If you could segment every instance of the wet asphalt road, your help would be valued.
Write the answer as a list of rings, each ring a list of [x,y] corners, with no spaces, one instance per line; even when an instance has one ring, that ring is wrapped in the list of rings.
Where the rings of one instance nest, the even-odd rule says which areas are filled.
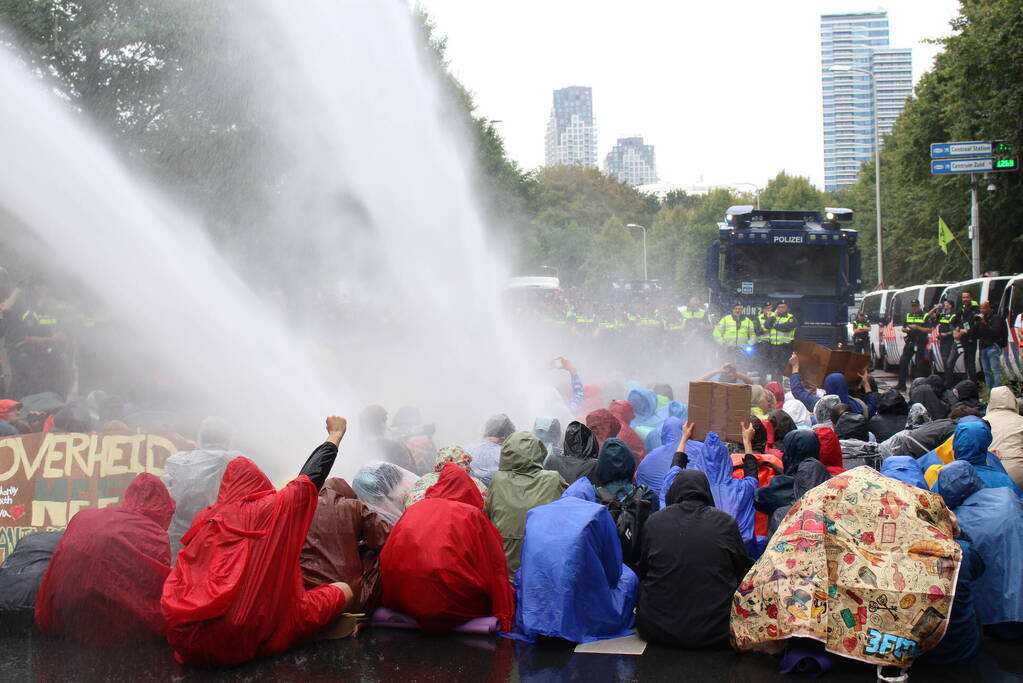
[[[177,682],[234,681],[356,681],[368,683],[402,681],[435,681],[441,683],[523,681],[725,681],[746,682],[811,680],[805,677],[779,675],[777,660],[763,655],[739,654],[727,649],[693,652],[649,646],[642,656],[575,654],[570,644],[552,641],[533,646],[498,638],[475,636],[430,636],[414,632],[380,629],[363,632],[353,639],[306,644],[281,655],[230,668],[210,669],[183,668],[175,663],[167,645],[156,643],[117,649],[90,648],[66,641],[47,638],[27,629],[0,635],[0,681],[170,681]],[[1023,652],[1018,645],[986,639],[982,653],[970,666],[937,668],[918,665],[911,670],[910,680],[925,682],[1023,681]],[[874,681],[874,667],[842,659],[837,667],[822,679],[833,683]]]

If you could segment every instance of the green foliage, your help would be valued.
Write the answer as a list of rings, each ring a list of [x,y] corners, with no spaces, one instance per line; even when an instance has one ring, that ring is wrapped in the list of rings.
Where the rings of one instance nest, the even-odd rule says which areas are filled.
[[[791,210],[822,209],[822,194],[806,177],[789,175],[785,171],[781,171],[777,176],[770,180],[760,195],[761,208],[766,209]]]
[[[967,229],[970,219],[969,176],[932,176],[930,172],[929,143],[958,140],[1009,140],[1019,149],[1023,139],[1023,5],[1016,0],[963,0],[953,36],[943,40],[944,51],[938,55],[933,70],[924,75],[881,150],[882,216],[886,281],[889,285],[902,286],[925,281],[952,281],[968,278],[971,273]],[[994,174],[997,191],[989,195],[983,182],[981,192],[982,269],[1013,273],[1023,270],[1023,238],[1018,227],[1023,223],[1023,205],[1019,200],[1023,184],[1019,172]],[[865,282],[876,281],[874,229],[874,164],[864,165],[857,183],[845,193],[857,214],[856,224],[863,238]],[[946,257],[937,244],[937,217],[943,217],[957,238]]]

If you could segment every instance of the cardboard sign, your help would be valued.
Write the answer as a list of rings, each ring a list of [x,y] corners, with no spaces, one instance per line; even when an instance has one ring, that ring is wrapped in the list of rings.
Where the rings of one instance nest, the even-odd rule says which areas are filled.
[[[828,374],[837,373],[843,374],[848,382],[856,382],[861,372],[869,367],[869,356],[849,351],[832,350],[812,342],[796,341],[793,348],[799,359],[801,381],[808,390],[821,387],[824,379]],[[792,372],[791,364],[787,364],[784,372],[784,376],[791,376]]]
[[[709,432],[716,432],[723,441],[742,442],[742,434],[741,423],[748,422],[751,408],[751,387],[744,384],[736,384],[709,382],[690,382],[689,387],[688,420],[694,424],[693,439],[703,441]]]
[[[138,473],[147,472],[159,476],[168,457],[180,450],[173,439],[153,434],[131,434],[36,433],[0,438],[0,563],[4,560],[21,537],[37,531],[63,528],[77,511],[84,508],[98,508],[119,503],[124,491]]]

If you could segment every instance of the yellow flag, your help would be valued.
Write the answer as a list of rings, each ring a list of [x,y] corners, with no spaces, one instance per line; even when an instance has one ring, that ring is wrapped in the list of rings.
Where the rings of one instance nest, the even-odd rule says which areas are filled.
[[[940,247],[946,255],[948,252],[947,246],[954,240],[954,236],[943,219],[939,215],[938,222],[938,242]]]

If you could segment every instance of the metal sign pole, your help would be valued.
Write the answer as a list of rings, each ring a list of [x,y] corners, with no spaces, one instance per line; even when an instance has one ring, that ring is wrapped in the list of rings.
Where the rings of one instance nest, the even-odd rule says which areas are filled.
[[[972,278],[979,278],[981,274],[980,222],[979,203],[978,190],[979,186],[979,182],[977,174],[971,172],[971,204],[972,260]]]

